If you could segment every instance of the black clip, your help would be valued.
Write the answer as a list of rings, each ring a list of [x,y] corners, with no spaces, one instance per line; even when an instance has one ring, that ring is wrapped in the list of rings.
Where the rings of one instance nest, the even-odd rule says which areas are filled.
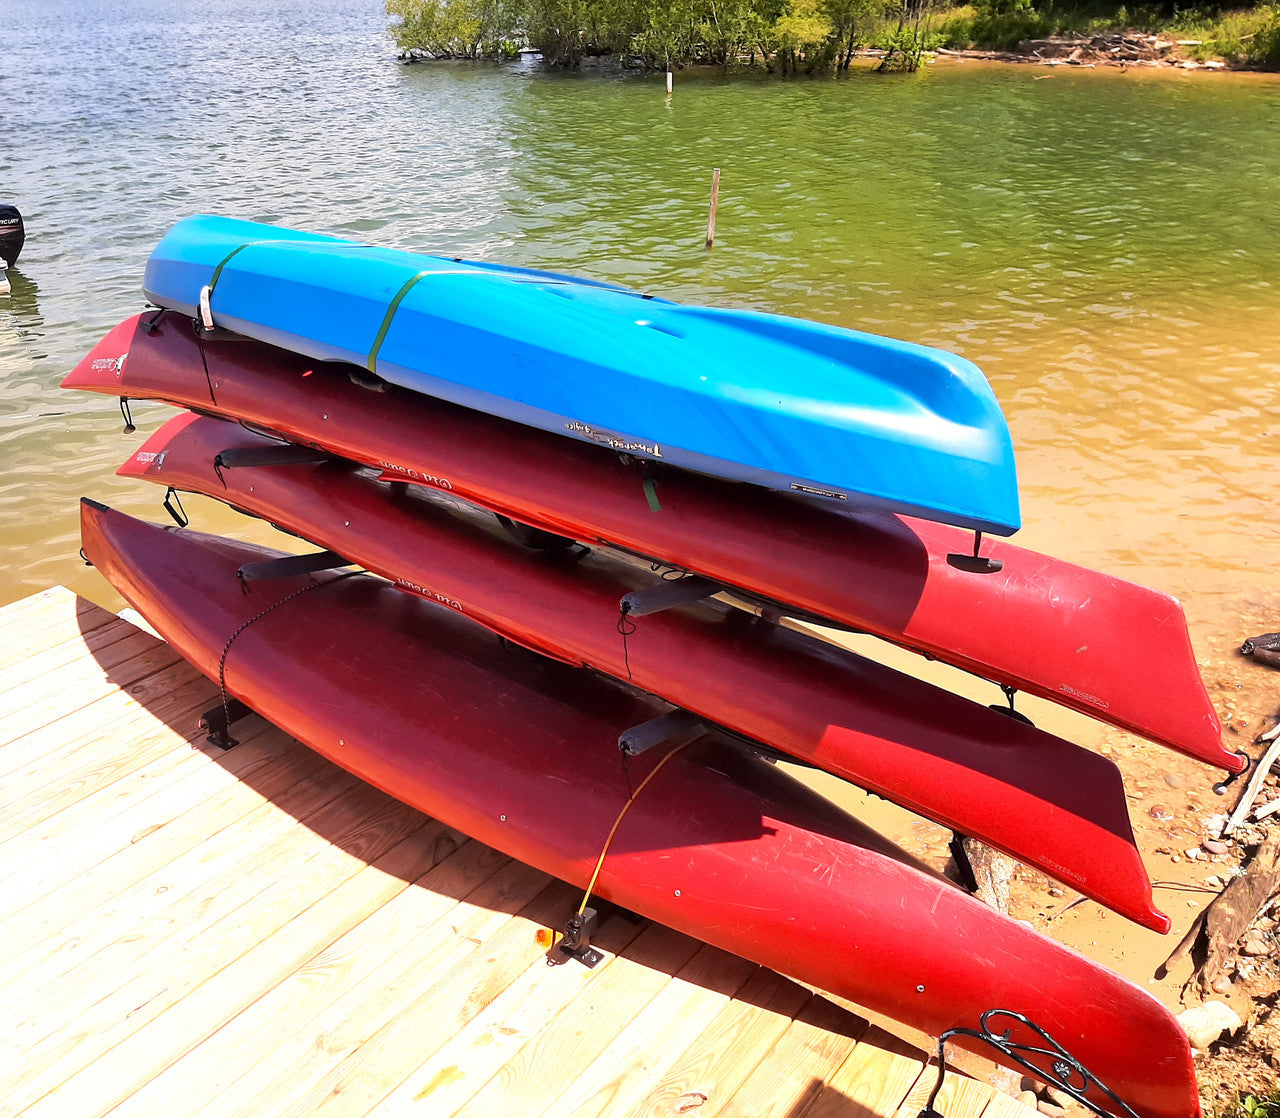
[[[571,959],[575,959],[591,970],[604,959],[603,953],[590,945],[591,936],[598,923],[598,914],[596,908],[588,907],[581,911],[574,913],[565,924],[563,933],[547,956],[547,965],[558,965]]]
[[[1256,761],[1243,751],[1236,751],[1235,755],[1243,758],[1245,762],[1244,766],[1239,772],[1231,773],[1221,781],[1212,785],[1212,789],[1215,794],[1221,796],[1225,795],[1232,785],[1249,774]]]
[[[946,557],[947,563],[956,568],[970,573],[981,574],[988,574],[995,573],[1001,570],[1004,563],[1000,560],[981,557],[979,553],[982,541],[982,531],[975,531],[975,537],[972,555],[966,555],[962,553],[949,553]]]

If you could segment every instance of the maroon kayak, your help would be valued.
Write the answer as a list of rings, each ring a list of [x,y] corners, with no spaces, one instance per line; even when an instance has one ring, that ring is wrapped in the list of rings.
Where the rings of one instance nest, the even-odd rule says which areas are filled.
[[[452,610],[408,595],[371,576],[302,575],[241,588],[236,569],[272,553],[219,538],[158,528],[85,500],[82,504],[82,543],[90,560],[179,652],[215,681],[224,655],[227,691],[347,770],[469,835],[576,886],[585,886],[624,807],[594,890],[600,897],[936,1036],[954,1026],[977,1028],[981,1014],[993,1006],[1023,1014],[1053,1036],[1143,1118],[1195,1118],[1199,1113],[1192,1057],[1183,1032],[1167,1010],[1141,988],[974,900],[769,763],[712,734],[671,754],[657,748],[621,767],[616,743],[621,731],[658,713],[661,705],[598,675],[511,649]]]
[[[421,490],[402,492],[344,461],[229,467],[217,466],[282,446],[226,421],[187,413],[170,420],[117,472],[223,500],[396,582],[401,588],[446,604],[522,646],[620,678],[716,724],[826,770],[1020,859],[1149,928],[1167,932],[1170,920],[1152,904],[1151,885],[1133,837],[1121,775],[1113,762],[995,711],[799,632],[769,625],[742,611],[714,604],[682,606],[623,622],[618,601],[632,589],[663,583],[653,572],[602,555],[538,554],[519,547],[488,517],[453,501],[453,511]]]
[[[379,383],[376,393],[349,380],[348,367],[319,365],[293,354],[247,340],[196,342],[189,320],[168,312],[116,326],[64,381],[64,386],[185,405],[279,431],[285,438],[383,469],[391,476],[443,489],[505,516],[567,537],[621,547],[845,626],[868,632],[997,682],[1068,706],[1230,771],[1241,771],[1246,759],[1222,746],[1219,721],[1199,676],[1181,606],[1167,595],[1002,542],[984,541],[983,555],[1004,564],[996,573],[972,573],[947,559],[972,550],[972,534],[945,526],[892,515],[858,514],[676,469],[645,475],[654,467],[622,460],[613,452],[504,421]]]

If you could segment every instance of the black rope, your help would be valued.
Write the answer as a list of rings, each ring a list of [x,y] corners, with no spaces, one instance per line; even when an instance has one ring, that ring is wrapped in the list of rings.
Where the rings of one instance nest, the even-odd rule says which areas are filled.
[[[136,430],[129,406],[129,398],[126,396],[121,396],[119,402],[121,414],[124,421],[123,433],[127,435],[135,432]]]
[[[616,630],[622,637],[623,642],[624,660],[628,681],[632,678],[629,662],[629,652],[627,638],[636,632],[637,627],[634,622],[629,619],[627,606],[625,604],[620,607],[620,614]]]
[[[198,323],[193,329],[194,336],[197,343],[211,403],[216,407],[217,401],[207,361],[205,347]]]
[[[218,677],[221,701],[228,731],[227,738],[230,745],[236,744],[229,736],[229,727],[231,722],[230,707],[225,678],[225,667],[228,655],[233,643],[246,629],[266,615],[303,594],[320,587],[332,585],[361,572],[351,571],[323,581],[313,581],[278,600],[241,624],[227,640],[220,655]],[[247,594],[247,586],[242,580],[241,584]]]

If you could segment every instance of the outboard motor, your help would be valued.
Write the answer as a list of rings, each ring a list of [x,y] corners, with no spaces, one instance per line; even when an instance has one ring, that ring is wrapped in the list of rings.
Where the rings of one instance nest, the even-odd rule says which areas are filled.
[[[22,216],[17,208],[11,205],[0,204],[0,260],[7,266],[15,265],[25,240],[25,235]]]

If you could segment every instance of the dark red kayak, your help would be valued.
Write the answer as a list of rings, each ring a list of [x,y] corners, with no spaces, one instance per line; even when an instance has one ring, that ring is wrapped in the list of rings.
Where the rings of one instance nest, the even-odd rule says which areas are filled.
[[[225,501],[388,578],[404,589],[446,604],[520,645],[631,683],[711,722],[845,778],[951,828],[1004,850],[1147,927],[1167,932],[1170,920],[1153,906],[1150,881],[1134,842],[1121,775],[1113,762],[995,711],[794,630],[765,624],[746,612],[716,604],[689,605],[623,621],[618,600],[636,588],[663,584],[658,575],[608,556],[530,553],[505,536],[491,518],[455,501],[452,510],[420,490],[401,492],[345,461],[228,467],[218,465],[282,446],[230,422],[186,413],[169,421],[117,472]]]
[[[583,541],[601,542],[699,574],[808,614],[868,632],[1005,685],[1063,704],[1233,772],[1246,762],[1221,744],[1219,721],[1199,676],[1180,604],[1167,595],[1002,542],[984,541],[981,554],[1004,565],[998,572],[975,573],[947,558],[972,551],[972,534],[945,526],[892,515],[857,514],[675,469],[660,471],[606,451],[375,382],[376,392],[352,382],[346,366],[324,366],[250,340],[196,342],[189,320],[169,312],[130,319],[114,329],[63,382],[63,386],[176,403],[270,428],[288,439],[385,470],[392,477],[442,489],[524,524]]]
[[[956,1026],[977,1028],[983,1011],[996,1007],[1024,1014],[1061,1043],[1143,1118],[1195,1118],[1199,1113],[1192,1058],[1185,1036],[1168,1011],[1141,988],[967,896],[777,768],[713,733],[671,754],[657,748],[621,766],[616,742],[622,731],[659,713],[661,705],[598,675],[509,648],[453,610],[410,596],[371,576],[305,575],[242,587],[236,569],[273,553],[214,537],[158,528],[85,500],[81,510],[85,555],[178,651],[215,681],[224,653],[226,689],[258,712],[349,771],[457,829],[568,882],[584,887],[629,799],[594,889],[600,897],[934,1035]]]

